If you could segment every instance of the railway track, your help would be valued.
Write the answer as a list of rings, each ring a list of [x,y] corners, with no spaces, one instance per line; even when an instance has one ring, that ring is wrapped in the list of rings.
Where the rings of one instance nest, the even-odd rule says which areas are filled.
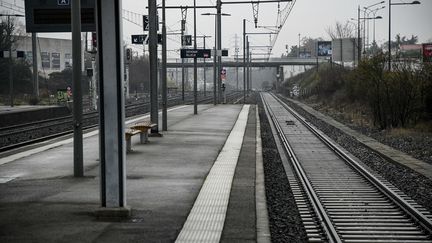
[[[282,153],[286,154],[292,164],[285,168],[308,238],[309,242],[432,242],[432,217],[430,213],[385,180],[371,171],[312,126],[308,122],[275,96],[268,93],[262,93],[261,97],[269,120],[281,143]]]
[[[73,132],[73,120],[72,115],[68,116],[22,124],[0,128],[0,152],[7,151],[19,147],[69,134]],[[126,105],[126,117],[136,116],[134,115],[144,114],[150,111],[150,103],[145,100],[142,102]],[[90,129],[97,127],[98,123],[99,115],[97,111],[83,113],[83,130]],[[169,107],[181,104],[193,104],[193,95],[191,93],[186,96],[183,102],[181,96],[175,96],[168,99],[168,107]],[[213,103],[213,96],[199,96],[198,99],[199,103],[204,104]],[[227,103],[231,103],[235,100],[237,100],[240,94],[239,92],[231,92],[227,94]]]

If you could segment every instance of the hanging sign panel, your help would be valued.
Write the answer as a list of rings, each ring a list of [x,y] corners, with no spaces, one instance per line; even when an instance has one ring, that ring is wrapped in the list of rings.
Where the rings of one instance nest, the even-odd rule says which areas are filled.
[[[25,0],[26,30],[28,32],[71,32],[71,0],[55,0],[51,1],[41,0]],[[96,31],[95,12],[95,0],[81,0],[81,26],[82,32],[89,32]]]

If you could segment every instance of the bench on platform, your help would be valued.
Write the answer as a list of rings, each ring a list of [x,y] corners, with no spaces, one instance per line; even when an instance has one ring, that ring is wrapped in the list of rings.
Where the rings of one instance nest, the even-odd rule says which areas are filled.
[[[131,152],[132,151],[131,144],[131,137],[137,134],[141,133],[141,131],[140,130],[130,129],[126,129],[125,132],[126,144],[126,148],[127,152]]]
[[[140,143],[144,144],[148,142],[148,133],[150,129],[157,126],[157,124],[152,123],[149,121],[143,121],[145,122],[140,122],[133,125],[130,128],[134,130],[138,130],[141,132],[140,135]]]

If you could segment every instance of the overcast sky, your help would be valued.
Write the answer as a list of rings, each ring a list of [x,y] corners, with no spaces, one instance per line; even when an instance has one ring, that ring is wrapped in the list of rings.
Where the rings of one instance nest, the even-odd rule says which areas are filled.
[[[296,45],[298,41],[298,33],[302,37],[306,36],[315,38],[319,37],[329,39],[326,29],[337,21],[344,22],[353,18],[357,18],[357,11],[358,5],[362,8],[381,1],[374,0],[297,0],[291,13],[281,31],[274,48],[274,54],[279,55],[285,51],[285,45]],[[399,33],[403,36],[417,35],[420,42],[432,41],[432,0],[422,0],[420,5],[392,6],[392,37]],[[252,4],[240,4],[238,5],[222,5],[222,12],[231,14],[231,17],[222,17],[223,48],[233,48],[235,44],[235,36],[237,33],[240,46],[242,42],[242,18],[248,19],[248,32],[269,32],[264,29],[255,29],[253,25]],[[199,35],[204,34],[214,36],[214,16],[200,16],[205,12],[215,12],[215,9],[198,9],[197,14],[197,27]],[[376,21],[376,38],[378,43],[382,43],[388,40],[388,2],[379,6],[387,6],[376,13],[384,18]],[[275,26],[277,14],[277,4],[260,4],[259,25],[268,26]],[[123,9],[146,14],[147,1],[123,0]],[[180,9],[175,10],[167,10],[167,23],[171,30],[180,30]],[[268,45],[270,36],[265,35],[253,35],[252,40],[252,45]],[[193,5],[193,0],[166,0],[166,6],[179,5]],[[140,33],[140,28],[125,22],[125,35]],[[193,35],[193,12],[190,8],[187,19],[189,33]],[[197,5],[214,5],[216,0],[197,0]],[[170,41],[168,49],[178,48],[178,43]],[[214,41],[211,37],[207,42],[210,47],[214,46]],[[372,21],[370,21],[370,39],[372,39]],[[180,36],[170,36],[170,38],[179,41]],[[287,3],[283,3],[280,7],[284,7]],[[392,3],[401,1],[393,0]],[[402,2],[412,2],[406,0]]]
[[[377,0],[297,0],[291,13],[281,31],[272,53],[278,56],[285,51],[285,45],[298,45],[298,33],[302,37],[322,38],[330,39],[325,30],[330,26],[334,26],[336,21],[344,22],[352,18],[357,18],[357,11],[358,5],[362,8],[380,2]],[[420,43],[432,41],[432,0],[420,0],[422,5],[392,6],[392,39],[398,32],[403,36],[418,35]],[[269,32],[264,29],[254,29],[251,4],[240,4],[238,5],[222,5],[222,12],[231,14],[231,17],[222,17],[223,48],[229,48],[233,54],[235,43],[235,36],[237,33],[240,48],[242,43],[242,19],[248,19],[248,32]],[[214,37],[214,16],[201,16],[201,13],[210,12],[214,13],[216,9],[197,9],[197,23],[198,35],[210,35]],[[275,26],[277,14],[277,3],[270,4],[260,4],[259,17],[259,25],[268,26]],[[376,37],[378,44],[382,43],[388,39],[388,4],[386,0],[385,8],[376,13],[384,18],[376,21]],[[147,14],[147,0],[123,0],[123,9],[142,14]],[[167,13],[167,25],[171,31],[180,30],[181,9],[169,9]],[[127,21],[124,21],[124,40],[130,44],[130,34],[143,34],[141,28]],[[253,35],[251,39],[251,45],[260,46],[269,44],[269,35]],[[193,5],[193,0],[166,0],[166,6]],[[169,36],[168,49],[173,50],[179,48],[180,36]],[[187,26],[189,34],[193,34],[193,10],[189,9],[187,19]],[[197,5],[215,5],[216,0],[197,0]],[[2,2],[16,3],[23,6],[23,0],[0,0]],[[213,47],[214,39],[210,37],[207,41],[207,47]],[[412,2],[408,0],[392,0],[394,2]],[[370,37],[372,40],[372,20],[370,26]],[[64,37],[64,34],[54,34],[50,36]],[[169,52],[170,56],[177,56],[177,52]],[[281,3],[282,9],[287,3]],[[0,6],[0,11],[7,11]],[[237,0],[224,0],[228,2]],[[201,40],[198,45],[203,45]],[[260,52],[258,49],[253,52]]]

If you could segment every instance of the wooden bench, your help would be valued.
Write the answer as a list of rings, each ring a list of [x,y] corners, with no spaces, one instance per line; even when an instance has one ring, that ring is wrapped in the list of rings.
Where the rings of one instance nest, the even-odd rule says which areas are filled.
[[[140,143],[144,144],[148,142],[148,133],[150,129],[157,126],[157,124],[152,123],[149,121],[143,121],[145,122],[141,122],[137,123],[130,127],[130,129],[136,130],[140,131]]]
[[[141,131],[140,130],[132,129],[127,129],[125,130],[126,146],[127,152],[131,152],[132,151],[131,144],[131,137],[137,134],[141,133]]]

